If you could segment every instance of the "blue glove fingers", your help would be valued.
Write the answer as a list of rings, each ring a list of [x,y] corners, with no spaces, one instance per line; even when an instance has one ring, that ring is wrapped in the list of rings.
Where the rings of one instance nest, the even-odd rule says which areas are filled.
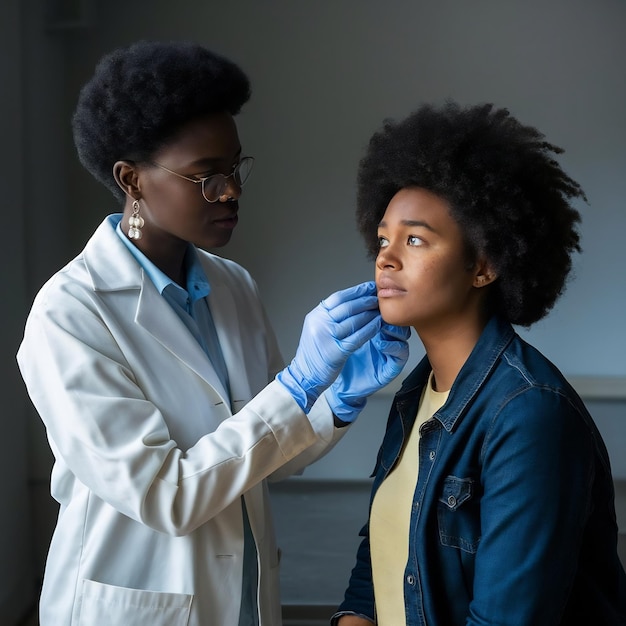
[[[343,303],[364,296],[376,296],[376,289],[374,281],[369,281],[335,292],[322,301],[322,305],[329,310],[331,310]]]
[[[351,354],[379,333],[381,320],[380,315],[377,311],[372,318],[364,324],[360,324],[350,332],[343,337],[337,337],[337,342],[343,352],[347,355]]]
[[[408,340],[411,334],[411,328],[407,326],[397,326],[393,325],[383,322],[381,326],[381,336],[397,340]]]
[[[339,303],[334,307],[329,309],[325,303],[321,303],[321,306],[325,308],[329,317],[335,322],[341,322],[359,313],[366,311],[374,311],[378,312],[378,300],[376,296],[362,296],[352,300]]]
[[[408,358],[409,348],[407,343],[398,341],[388,342],[384,342],[377,345],[372,340],[372,344],[376,350],[379,362],[382,364],[389,361],[394,361],[401,360],[406,361]]]
[[[333,333],[336,340],[340,341],[347,339],[356,334],[373,320],[377,320],[376,330],[380,330],[380,325],[382,321],[379,311],[377,310],[368,310],[358,313],[347,318],[340,322],[333,323]]]
[[[410,328],[398,327],[383,323],[380,332],[351,355],[348,359],[337,379],[329,389],[327,399],[335,415],[344,422],[353,422],[365,405],[368,396],[390,383],[404,368],[409,356],[409,346],[407,340],[410,335]]]
[[[406,359],[408,356],[408,345],[407,341],[410,336],[410,327],[404,327],[392,326],[383,322],[381,328],[381,332],[372,339],[372,343],[378,352],[392,356],[402,357]]]

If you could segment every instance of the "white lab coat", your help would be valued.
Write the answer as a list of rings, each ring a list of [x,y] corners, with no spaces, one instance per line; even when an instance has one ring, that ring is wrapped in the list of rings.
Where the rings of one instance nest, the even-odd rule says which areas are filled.
[[[259,611],[262,626],[280,625],[278,558],[265,478],[288,475],[326,452],[346,430],[334,428],[328,404],[322,396],[307,418],[284,388],[272,379],[283,364],[252,279],[240,265],[202,251],[198,252],[211,286],[209,301],[230,379],[233,412],[213,367],[203,351],[105,220],[78,256],[45,284],[34,301],[17,359],[31,399],[45,424],[55,460],[51,480],[51,492],[61,507],[48,557],[40,606],[41,626],[237,626],[240,603],[243,550],[241,494],[245,501],[259,556]]]

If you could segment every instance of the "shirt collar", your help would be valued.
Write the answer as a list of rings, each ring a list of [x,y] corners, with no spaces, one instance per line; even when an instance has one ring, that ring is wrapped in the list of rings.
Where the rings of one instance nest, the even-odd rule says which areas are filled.
[[[185,265],[187,269],[186,284],[186,290],[177,284],[163,272],[128,239],[122,231],[121,226],[122,214],[115,214],[108,217],[110,222],[123,242],[154,284],[158,291],[163,294],[164,290],[169,287],[169,291],[186,291],[185,301],[187,297],[193,302],[210,294],[210,285],[199,260],[197,252],[192,244],[189,243],[185,258]]]
[[[515,331],[509,323],[496,315],[490,319],[468,358],[455,379],[444,407],[445,411],[440,410],[434,416],[439,419],[446,430],[451,431],[468,404],[478,392],[515,336]],[[395,397],[402,420],[407,422],[415,417],[421,390],[427,382],[431,367],[426,355],[403,382]]]

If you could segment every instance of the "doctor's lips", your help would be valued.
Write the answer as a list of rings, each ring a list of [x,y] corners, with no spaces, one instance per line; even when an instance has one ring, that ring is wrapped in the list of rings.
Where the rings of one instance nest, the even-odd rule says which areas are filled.
[[[377,289],[377,294],[379,298],[391,297],[401,295],[407,292],[390,278],[384,276],[380,276],[376,283]]]
[[[237,225],[238,221],[238,216],[236,211],[234,213],[216,218],[213,219],[213,223],[218,226],[220,226],[224,228],[228,228],[232,229]]]

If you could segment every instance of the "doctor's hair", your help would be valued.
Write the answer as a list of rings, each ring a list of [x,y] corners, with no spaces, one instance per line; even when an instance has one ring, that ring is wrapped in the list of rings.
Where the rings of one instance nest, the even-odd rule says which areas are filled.
[[[450,100],[442,106],[423,105],[401,122],[387,120],[371,138],[366,152],[359,165],[357,180],[357,223],[371,258],[375,258],[379,249],[377,229],[389,203],[398,190],[409,187],[425,188],[447,202],[452,217],[460,226],[472,265],[480,257],[488,259],[498,278],[490,286],[488,302],[491,310],[514,324],[529,326],[546,315],[563,292],[572,267],[572,254],[581,250],[578,229],[580,215],[570,202],[574,198],[587,199],[581,187],[564,172],[554,158],[562,149],[545,141],[543,134],[535,128],[523,125],[506,110],[487,103],[463,108]]]
[[[113,165],[117,160],[149,161],[154,153],[174,138],[181,127],[197,118],[214,113],[227,112],[235,116],[251,96],[249,78],[235,63],[197,44],[186,42],[155,42],[141,41],[108,53],[97,64],[94,75],[81,89],[72,121],[74,140],[81,163],[95,178],[109,189],[119,201],[123,201],[125,195],[114,180]]]

